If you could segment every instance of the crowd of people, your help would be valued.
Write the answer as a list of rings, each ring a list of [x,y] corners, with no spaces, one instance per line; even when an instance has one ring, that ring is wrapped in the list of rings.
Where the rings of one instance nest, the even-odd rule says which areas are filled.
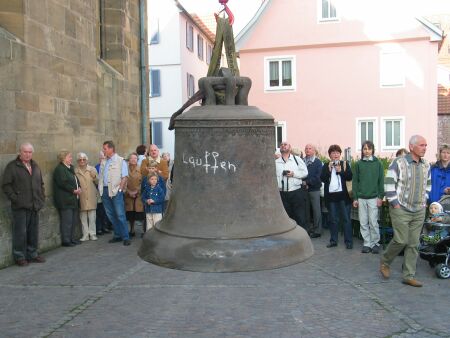
[[[305,146],[305,157],[294,154],[290,144],[284,141],[280,145],[280,154],[275,158],[276,175],[282,203],[289,217],[306,230],[311,238],[322,237],[324,224],[330,229],[329,249],[338,246],[339,224],[343,227],[344,241],[346,249],[353,249],[353,233],[351,219],[351,207],[358,210],[361,236],[363,240],[362,253],[380,254],[379,209],[384,200],[388,202],[394,233],[393,238],[381,257],[380,272],[387,279],[390,275],[390,264],[400,252],[404,250],[403,283],[414,286],[422,286],[415,278],[415,270],[418,253],[417,248],[427,204],[436,202],[444,195],[450,195],[450,148],[444,144],[439,150],[439,160],[431,166],[423,159],[426,149],[426,141],[422,136],[416,135],[409,140],[409,150],[399,149],[386,174],[380,159],[375,156],[375,146],[370,140],[362,143],[360,159],[353,164],[343,159],[341,147],[335,143],[328,148],[329,159],[323,162],[319,158],[316,148],[311,143]],[[99,154],[99,162],[94,166],[90,165],[88,157],[83,151],[76,154],[77,166],[72,165],[73,155],[69,150],[61,150],[58,155],[58,164],[53,172],[53,190],[54,204],[60,216],[61,246],[72,247],[88,240],[96,241],[98,236],[112,232],[110,243],[122,242],[127,247],[135,235],[135,225],[140,222],[146,232],[162,219],[171,184],[172,164],[168,153],[160,155],[157,145],[140,145],[125,159],[117,154],[113,141],[105,141]],[[6,166],[2,184],[3,191],[11,202],[13,231],[13,256],[17,265],[26,267],[30,262],[43,263],[46,259],[38,254],[38,233],[39,211],[44,205],[45,193],[41,170],[32,157],[34,149],[30,143],[23,143],[18,156]],[[76,226],[81,223],[82,238],[76,238]],[[328,211],[324,222],[324,210]]]

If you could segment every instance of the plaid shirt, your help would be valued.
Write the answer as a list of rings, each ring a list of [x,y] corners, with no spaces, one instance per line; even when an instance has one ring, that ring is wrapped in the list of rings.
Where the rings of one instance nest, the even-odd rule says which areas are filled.
[[[385,179],[385,193],[386,197],[392,206],[400,205],[405,209],[412,212],[419,211],[425,207],[431,187],[431,175],[429,163],[422,159],[418,162],[414,161],[411,155],[407,154],[406,156],[396,158],[389,167]]]

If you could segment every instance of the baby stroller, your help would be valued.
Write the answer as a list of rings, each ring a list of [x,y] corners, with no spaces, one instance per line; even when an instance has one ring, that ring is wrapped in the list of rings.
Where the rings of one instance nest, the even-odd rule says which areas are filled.
[[[425,221],[420,237],[419,252],[421,258],[427,261],[431,267],[435,268],[435,272],[437,277],[445,279],[450,278],[450,224],[438,223],[437,222]],[[439,201],[444,208],[445,213],[450,214],[450,196],[446,196]]]

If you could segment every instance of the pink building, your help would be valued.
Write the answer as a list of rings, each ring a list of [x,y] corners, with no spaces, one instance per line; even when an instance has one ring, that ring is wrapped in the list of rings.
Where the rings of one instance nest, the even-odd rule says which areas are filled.
[[[277,125],[277,147],[282,140],[287,140],[295,147],[304,148],[306,143],[314,143],[322,154],[326,154],[329,145],[336,143],[343,148],[351,147],[353,156],[359,156],[362,142],[370,138],[375,144],[377,154],[390,157],[398,148],[408,147],[408,138],[415,133],[426,137],[429,147],[427,158],[433,160],[437,145],[437,67],[438,45],[443,33],[427,21],[407,16],[402,10],[406,3],[400,0],[396,9],[394,2],[386,0],[348,0],[344,1],[328,0],[265,0],[255,16],[235,39],[240,55],[241,75],[251,77],[253,84],[248,103],[274,115]]]

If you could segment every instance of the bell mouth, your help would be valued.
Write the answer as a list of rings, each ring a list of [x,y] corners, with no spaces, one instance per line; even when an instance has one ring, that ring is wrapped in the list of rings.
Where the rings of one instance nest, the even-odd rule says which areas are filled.
[[[302,262],[312,256],[314,252],[313,246],[304,228],[297,226],[291,230],[283,233],[252,238],[227,240],[219,239],[204,239],[175,236],[162,232],[156,228],[151,229],[144,235],[143,242],[138,252],[139,257],[148,262],[162,267],[181,270],[201,272],[240,272],[264,270],[284,267]]]

